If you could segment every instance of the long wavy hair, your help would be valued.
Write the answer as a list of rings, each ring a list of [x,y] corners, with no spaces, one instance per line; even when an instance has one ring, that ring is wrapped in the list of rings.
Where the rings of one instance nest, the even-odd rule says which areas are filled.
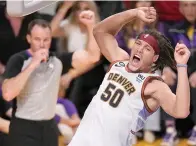
[[[152,29],[148,29],[150,30],[146,30],[139,34],[137,38],[136,39],[140,37],[140,35],[145,34],[149,34],[151,35],[157,40],[159,48],[160,48],[159,58],[158,59],[155,63],[153,67],[153,71],[159,70],[162,71],[164,67],[168,66],[169,67],[173,69],[176,69],[176,63],[174,57],[174,48],[173,48],[171,43],[164,35],[157,31]]]

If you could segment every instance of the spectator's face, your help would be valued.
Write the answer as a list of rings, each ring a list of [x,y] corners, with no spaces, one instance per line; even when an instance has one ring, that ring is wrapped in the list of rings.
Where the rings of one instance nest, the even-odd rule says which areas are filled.
[[[86,10],[90,10],[90,8],[88,4],[89,3],[84,2],[80,2],[78,5],[78,7],[76,13],[78,20],[79,18],[79,16],[81,12]]]
[[[182,1],[184,2],[180,2],[180,11],[184,16],[190,23],[195,23],[196,17],[196,2],[194,1]]]
[[[32,51],[36,51],[42,49],[49,49],[51,44],[51,30],[48,28],[44,28],[40,26],[36,25],[35,25],[32,30],[31,33],[32,34],[27,35],[27,39],[31,47]]]
[[[149,7],[153,4],[152,3],[151,1],[145,1],[147,2],[143,1],[138,1],[136,4],[136,8],[143,7]]]
[[[145,72],[150,70],[148,69],[151,69],[152,64],[158,59],[159,55],[155,55],[155,51],[154,50],[149,44],[142,40],[137,39],[135,42],[135,43],[132,48],[129,64],[129,69],[131,69],[131,71],[136,72],[140,71],[144,71]]]

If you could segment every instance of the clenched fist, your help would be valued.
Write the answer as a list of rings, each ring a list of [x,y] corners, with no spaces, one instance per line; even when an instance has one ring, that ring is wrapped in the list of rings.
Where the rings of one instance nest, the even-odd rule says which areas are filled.
[[[187,64],[188,61],[191,53],[190,52],[188,48],[187,48],[185,44],[180,44],[178,42],[175,48],[174,57],[177,64]]]
[[[41,49],[39,50],[34,53],[33,54],[32,62],[35,67],[37,67],[42,61],[45,62],[47,61],[49,55],[49,51],[46,49]]]
[[[80,22],[86,26],[87,27],[93,27],[95,24],[96,23],[95,16],[94,12],[89,10],[85,10],[87,11],[82,11],[79,16],[79,18]]]

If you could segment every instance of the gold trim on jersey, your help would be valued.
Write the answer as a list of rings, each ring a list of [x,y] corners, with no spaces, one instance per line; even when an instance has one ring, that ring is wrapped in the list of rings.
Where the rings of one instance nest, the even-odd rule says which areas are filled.
[[[135,92],[136,89],[135,88],[133,85],[127,78],[120,75],[116,73],[110,73],[107,80],[111,80],[116,82],[121,85],[122,85],[129,95],[131,95],[131,93]]]

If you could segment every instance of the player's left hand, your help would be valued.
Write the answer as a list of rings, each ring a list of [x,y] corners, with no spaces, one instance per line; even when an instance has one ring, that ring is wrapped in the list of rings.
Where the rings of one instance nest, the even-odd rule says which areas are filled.
[[[188,48],[187,48],[185,44],[181,44],[177,43],[177,45],[176,45],[174,54],[175,60],[177,64],[187,64],[188,61],[191,53],[190,52]]]
[[[95,15],[93,11],[87,10],[86,11],[82,11],[79,16],[79,19],[81,23],[82,23],[87,27],[93,27],[94,26],[96,22],[95,19]]]

